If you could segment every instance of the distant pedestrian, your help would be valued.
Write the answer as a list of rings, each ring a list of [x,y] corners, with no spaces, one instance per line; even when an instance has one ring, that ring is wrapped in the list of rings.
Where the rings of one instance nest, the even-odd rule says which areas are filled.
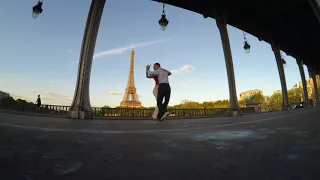
[[[150,71],[150,65],[147,65],[146,68],[148,74],[151,75],[157,75],[158,77],[159,83],[157,99],[157,105],[159,109],[159,113],[158,114],[157,119],[161,121],[165,119],[165,118],[171,113],[167,112],[167,108],[170,98],[171,92],[171,88],[169,84],[168,76],[172,75],[171,74],[171,72],[162,68],[161,67],[159,63],[155,63],[153,67],[154,71]],[[165,99],[163,103],[163,98]]]
[[[36,112],[40,112],[41,104],[41,99],[39,94],[36,102]]]

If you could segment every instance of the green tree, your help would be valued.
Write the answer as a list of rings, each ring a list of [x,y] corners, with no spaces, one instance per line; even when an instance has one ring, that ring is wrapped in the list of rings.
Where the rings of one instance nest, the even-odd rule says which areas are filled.
[[[16,103],[23,104],[27,104],[28,102],[26,100],[18,99],[17,98]]]
[[[281,109],[282,107],[282,93],[274,93],[271,97],[270,95],[269,104],[270,109],[274,109],[273,110],[277,109]]]
[[[204,108],[211,109],[209,108],[214,108],[214,102],[212,101],[206,102],[208,101],[205,101],[202,103],[202,107]]]
[[[196,102],[188,100],[184,100],[178,105],[174,106],[175,108],[182,109],[195,109],[202,108],[202,105],[198,102]]]
[[[303,89],[301,88],[293,88],[289,90],[288,89],[288,94],[289,102],[290,104],[302,101],[303,99]]]
[[[264,101],[261,105],[262,110],[264,111],[268,111],[270,108],[270,103],[269,105],[270,101],[270,98],[272,97],[268,96],[264,96]]]
[[[228,108],[229,102],[228,100],[219,100],[214,103],[214,108]]]
[[[263,95],[261,94],[256,94],[252,96],[252,102],[258,103],[262,103],[260,104],[264,103],[265,99]]]
[[[15,100],[13,98],[9,96],[10,97],[6,97],[2,99],[1,99],[0,103],[0,107],[5,108],[13,108],[15,104]]]
[[[241,109],[242,108],[246,107],[246,103],[244,99],[240,99],[238,102]]]

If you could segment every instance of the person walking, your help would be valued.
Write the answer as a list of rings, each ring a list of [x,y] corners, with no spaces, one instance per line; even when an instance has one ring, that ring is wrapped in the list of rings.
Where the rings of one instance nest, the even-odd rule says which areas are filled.
[[[157,105],[159,109],[159,112],[157,118],[158,120],[163,121],[169,114],[169,112],[167,112],[167,107],[170,100],[171,90],[171,88],[169,84],[168,75],[169,77],[172,73],[170,71],[163,69],[159,63],[155,63],[153,67],[154,71],[150,71],[150,65],[147,65],[146,68],[148,75],[157,75],[158,77],[159,82],[157,100]],[[163,101],[164,98],[164,103]]]
[[[41,104],[41,99],[39,94],[36,102],[36,111],[39,112],[40,112]]]

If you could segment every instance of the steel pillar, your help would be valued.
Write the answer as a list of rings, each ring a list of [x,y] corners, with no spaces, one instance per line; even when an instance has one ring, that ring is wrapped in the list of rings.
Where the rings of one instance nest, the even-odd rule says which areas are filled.
[[[92,119],[93,117],[92,110],[90,102],[89,90],[91,70],[92,63],[95,46],[100,24],[101,19],[104,7],[106,0],[92,0],[90,10],[88,16],[85,30],[83,38],[81,52],[78,69],[77,82],[72,104],[69,110],[69,117],[75,119]]]
[[[287,88],[286,82],[285,75],[284,71],[282,58],[280,52],[280,46],[276,43],[272,43],[271,46],[274,53],[277,64],[282,89],[282,110],[288,110],[290,108],[289,104]]]
[[[309,77],[312,78],[313,84],[313,93],[315,97],[315,104],[318,105],[320,104],[318,89],[316,78],[316,74],[314,70],[313,71],[312,67],[308,66]]]
[[[303,87],[304,99],[305,104],[308,108],[310,104],[309,101],[307,87],[306,79],[305,77],[305,73],[303,67],[303,61],[298,59],[297,57],[296,61],[298,65],[301,78]]]
[[[241,111],[239,106],[237,97],[235,79],[233,63],[231,49],[228,35],[226,19],[222,16],[217,16],[216,19],[216,23],[220,33],[223,48],[225,59],[226,68],[227,72],[229,89],[229,109],[230,115],[234,116],[241,115]]]

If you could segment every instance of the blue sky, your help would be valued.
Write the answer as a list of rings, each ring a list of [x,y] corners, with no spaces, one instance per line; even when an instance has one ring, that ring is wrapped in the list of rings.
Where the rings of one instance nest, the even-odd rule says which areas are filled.
[[[214,19],[209,18],[204,19],[202,15],[176,7],[167,5],[165,10],[170,24],[165,31],[160,30],[158,23],[162,12],[162,4],[147,0],[132,1],[118,0],[107,0],[101,23],[95,51],[95,58],[92,66],[90,89],[91,105],[96,106],[106,105],[117,106],[122,100],[127,81],[131,47],[135,46],[135,81],[140,100],[144,106],[152,106],[156,103],[152,93],[154,81],[145,78],[145,65],[160,62],[163,67],[174,72],[170,80],[172,91],[170,105],[178,104],[185,99],[202,102],[223,99],[228,99],[228,87],[224,57],[219,33]],[[36,4],[36,0],[27,0],[23,1],[0,1],[0,20],[1,24],[0,33],[0,56],[1,60],[0,73],[0,90],[8,92],[15,97],[35,101],[37,94],[41,94],[43,104],[53,104],[70,105],[74,92],[78,67],[78,62],[85,24],[91,1],[89,0],[74,1],[52,0],[45,0],[43,6],[43,13],[36,19],[31,18],[32,7]],[[250,35],[246,35],[251,47],[251,52],[247,55],[243,49],[243,34],[241,30],[228,26],[229,35],[232,51],[238,96],[243,91],[254,89],[262,89],[265,95],[271,95],[273,91],[281,88],[276,62],[270,45]],[[283,54],[287,63],[285,70],[288,89],[301,80],[296,60]]]

